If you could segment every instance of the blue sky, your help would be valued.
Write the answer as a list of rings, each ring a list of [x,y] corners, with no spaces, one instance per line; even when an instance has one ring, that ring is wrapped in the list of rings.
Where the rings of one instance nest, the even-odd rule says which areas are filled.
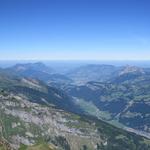
[[[33,59],[50,60],[90,60],[150,60],[150,0],[1,0],[0,3],[0,60],[13,59],[25,59],[29,60]]]

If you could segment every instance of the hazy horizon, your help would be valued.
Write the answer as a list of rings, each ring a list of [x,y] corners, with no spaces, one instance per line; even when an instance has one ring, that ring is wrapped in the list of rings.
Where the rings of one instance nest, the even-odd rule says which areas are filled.
[[[12,66],[18,64],[35,63],[40,62],[52,67],[59,67],[60,69],[64,67],[64,68],[71,67],[76,67],[92,64],[97,64],[101,65],[102,64],[106,65],[123,66],[129,65],[133,66],[146,67],[150,67],[150,61],[146,60],[148,61],[142,60],[0,60],[0,67],[4,68]]]

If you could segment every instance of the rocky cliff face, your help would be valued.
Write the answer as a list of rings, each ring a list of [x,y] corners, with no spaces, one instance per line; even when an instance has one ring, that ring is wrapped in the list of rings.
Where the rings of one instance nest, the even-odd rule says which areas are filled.
[[[6,143],[8,142],[4,139],[0,138],[0,150],[13,150],[9,143]]]
[[[43,140],[54,145],[65,146],[70,148],[67,149],[80,149],[83,145],[87,145],[93,149],[97,143],[105,143],[105,140],[101,139],[94,125],[90,125],[89,123],[78,120],[78,116],[50,107],[48,107],[33,103],[28,101],[26,97],[22,95],[6,94],[5,92],[6,96],[2,95],[0,97],[0,116],[1,122],[0,126],[1,130],[1,137],[5,139],[9,143],[10,143],[13,148],[18,149],[21,144],[28,145],[33,145],[40,140]],[[64,144],[59,143],[59,140],[63,140]]]
[[[51,106],[40,105],[40,104],[30,102],[27,96],[22,94],[17,94],[1,91],[0,96],[0,135],[1,139],[4,139],[5,143],[0,145],[9,150],[11,149],[19,149],[21,150],[30,148],[33,149],[39,149],[36,147],[41,147],[40,150],[44,149],[51,150],[55,149],[62,150],[86,150],[98,150],[100,149],[105,150],[109,150],[111,147],[116,150],[120,148],[124,144],[123,148],[130,147],[130,150],[134,149],[135,146],[137,150],[141,150],[141,145],[146,150],[150,148],[148,144],[149,140],[124,131],[116,128],[105,123],[99,120],[99,121],[95,119],[84,116],[83,117],[70,113],[64,111],[60,109],[57,109]],[[125,141],[126,138],[127,144]]]

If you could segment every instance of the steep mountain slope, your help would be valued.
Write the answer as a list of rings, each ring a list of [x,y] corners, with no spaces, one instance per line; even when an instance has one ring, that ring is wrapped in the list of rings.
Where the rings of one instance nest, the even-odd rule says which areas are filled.
[[[79,86],[68,86],[66,89],[69,95],[73,96],[76,100],[77,104],[85,108],[82,108],[89,112],[87,113],[92,113],[92,114],[103,118],[103,119],[110,120],[116,120],[128,126],[139,130],[147,132],[145,133],[150,133],[150,120],[149,122],[150,114],[150,77],[148,73],[141,73],[137,72],[133,71],[135,72],[126,72],[114,78],[110,81],[106,83],[100,82],[88,82],[87,84]],[[93,113],[93,108],[94,109],[96,113],[94,114]],[[93,106],[92,108],[90,107]]]
[[[62,150],[86,150],[120,150],[120,148],[123,150],[142,150],[146,150],[150,149],[150,141],[145,138],[136,135],[122,130],[114,127],[103,122],[97,120],[93,118],[88,118],[85,116],[81,117],[55,108],[51,106],[46,106],[30,102],[29,97],[23,94],[17,94],[1,91],[0,96],[0,124],[1,132],[0,137],[4,139],[9,143],[12,148],[16,149],[25,150],[34,149],[47,150],[51,149]]]
[[[81,144],[85,144],[90,145],[93,147],[95,146],[90,143],[95,141],[95,145],[96,145],[96,141],[103,141],[98,137],[96,136],[96,132],[94,126],[91,130],[89,126],[89,125],[83,122],[84,128],[82,132],[82,121],[81,124],[75,119],[71,118],[76,116],[64,112],[51,107],[48,107],[33,103],[29,102],[28,99],[23,96],[11,94],[6,96],[6,92],[4,95],[1,95],[1,98],[0,103],[1,101],[0,108],[1,116],[0,116],[2,124],[1,125],[2,129],[1,136],[7,140],[11,145],[13,147],[17,149],[18,149],[21,144],[28,145],[36,144],[36,142],[46,142],[50,142],[51,145],[55,145],[52,147],[61,147],[66,150],[71,148],[75,150],[73,143],[76,138],[79,139],[80,135],[81,136],[80,140]],[[89,140],[89,137],[93,137],[92,141]],[[79,148],[81,146],[78,140],[78,142]],[[79,128],[78,126],[79,123]],[[82,140],[83,137],[83,142]],[[73,141],[68,141],[71,140]],[[77,147],[78,150],[78,145]],[[81,129],[80,128],[81,125]]]
[[[9,75],[2,73],[0,73],[0,89],[2,89],[6,91],[11,92],[18,94],[24,94],[30,97],[29,101],[34,102],[41,104],[49,105],[53,105],[56,107],[69,111],[78,112],[82,112],[82,111],[79,107],[74,104],[72,97],[69,96],[63,92],[63,91],[53,87],[48,86],[48,85],[41,81],[35,79],[27,78],[23,78],[17,77],[12,75],[11,78]]]
[[[125,82],[133,82],[137,79],[141,77],[145,78],[147,74],[147,77],[150,73],[148,69],[146,68],[141,68],[134,66],[128,66],[128,65],[124,67],[123,66],[119,73],[116,77],[110,79],[110,82],[117,83],[119,84]]]

